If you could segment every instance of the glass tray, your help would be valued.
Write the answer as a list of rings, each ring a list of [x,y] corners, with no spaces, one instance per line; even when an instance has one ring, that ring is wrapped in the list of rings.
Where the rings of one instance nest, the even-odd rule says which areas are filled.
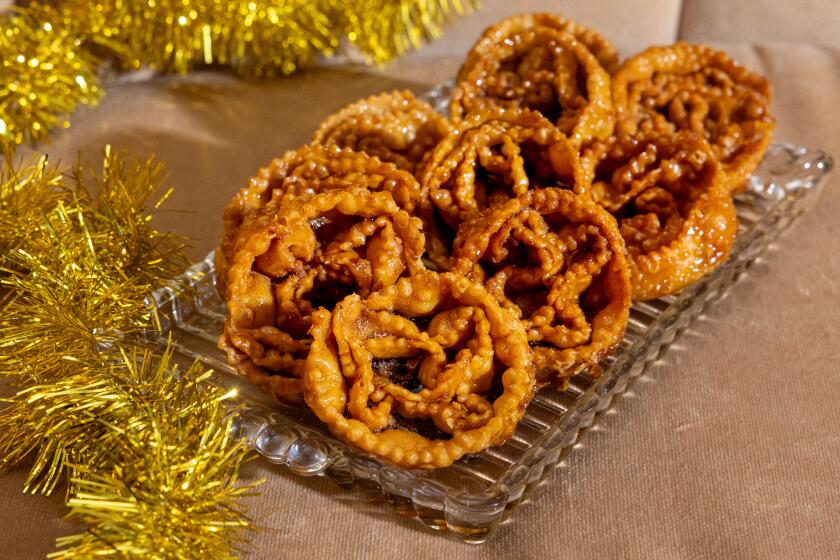
[[[504,444],[464,458],[448,468],[427,471],[402,469],[377,460],[333,438],[310,411],[281,406],[263,394],[226,364],[224,354],[215,347],[225,318],[225,306],[215,290],[212,253],[165,288],[153,293],[167,335],[175,341],[178,359],[188,363],[196,358],[215,371],[215,382],[237,389],[245,409],[237,425],[238,437],[246,438],[261,456],[302,476],[323,475],[366,498],[388,499],[400,515],[413,517],[432,529],[451,532],[469,543],[481,543],[490,537],[500,522],[534,491],[606,409],[643,373],[647,365],[659,358],[706,305],[720,297],[783,230],[813,202],[833,165],[831,157],[822,151],[785,144],[773,144],[752,179],[748,191],[736,197],[740,227],[729,259],[723,266],[675,296],[633,304],[626,334],[615,354],[603,363],[603,374],[596,381],[582,374],[573,377],[564,391],[551,387],[542,388],[534,397],[513,436]],[[440,110],[445,110],[448,99],[446,83],[423,96]]]

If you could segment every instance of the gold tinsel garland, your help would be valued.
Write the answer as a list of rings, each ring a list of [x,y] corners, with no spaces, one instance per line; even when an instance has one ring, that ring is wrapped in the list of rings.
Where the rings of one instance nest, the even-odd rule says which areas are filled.
[[[345,40],[356,47],[368,63],[383,63],[439,33],[441,25],[454,14],[472,8],[479,0],[61,0],[31,4],[0,16],[0,144],[7,149],[29,140],[43,140],[50,128],[69,125],[65,117],[81,104],[95,104],[104,90],[100,82],[107,67],[123,70],[147,67],[160,72],[186,73],[197,67],[223,66],[249,78],[288,74],[311,65],[320,55],[332,56]]]
[[[45,138],[48,130],[56,126],[69,126],[64,116],[74,111],[79,104],[94,104],[102,94],[96,74],[96,62],[92,54],[81,46],[81,42],[75,34],[25,11],[0,14],[0,142],[6,151],[28,140],[38,141]]]
[[[238,470],[248,456],[247,443],[232,438],[231,424],[236,411],[227,404],[232,394],[208,382],[209,373],[196,363],[182,371],[173,363],[171,347],[157,351],[147,348],[142,335],[157,328],[155,312],[146,304],[150,292],[185,267],[181,240],[151,227],[148,210],[158,205],[149,202],[159,185],[162,167],[153,160],[132,162],[106,148],[102,169],[96,172],[78,167],[73,174],[60,175],[41,160],[17,170],[9,164],[0,178],[0,217],[3,221],[0,287],[3,291],[0,315],[0,372],[20,388],[0,412],[0,466],[7,467],[32,459],[24,491],[49,493],[66,477],[70,516],[87,524],[87,532],[58,539],[61,549],[50,557],[72,559],[108,556],[147,558],[231,558],[250,523],[238,498],[253,492],[253,485],[238,483]]]

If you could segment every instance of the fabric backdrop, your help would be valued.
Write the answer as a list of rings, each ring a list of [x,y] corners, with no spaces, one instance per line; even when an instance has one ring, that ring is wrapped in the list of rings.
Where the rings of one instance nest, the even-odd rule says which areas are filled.
[[[269,478],[260,497],[250,501],[252,515],[262,529],[252,537],[248,558],[494,558],[515,557],[671,559],[696,558],[840,558],[840,318],[840,180],[829,182],[819,202],[716,304],[684,334],[661,361],[589,432],[568,459],[485,546],[469,546],[396,516],[388,504],[360,502],[325,479],[300,479],[262,462],[250,468],[248,476]],[[110,85],[102,105],[75,114],[70,130],[57,134],[48,148],[53,161],[73,162],[77,152],[93,160],[106,142],[142,155],[154,151],[167,163],[175,195],[157,223],[194,238],[191,257],[199,258],[212,248],[220,232],[222,206],[256,169],[287,149],[307,141],[320,118],[362,96],[397,87],[409,87],[418,92],[453,75],[470,44],[485,26],[510,13],[532,10],[558,11],[602,31],[626,57],[651,44],[665,44],[681,39],[709,42],[771,78],[775,91],[776,139],[823,148],[840,157],[840,4],[832,0],[771,1],[684,0],[518,2],[487,0],[483,9],[452,24],[441,39],[378,70],[336,62],[291,78],[264,83],[247,83],[220,73],[199,73],[185,78],[130,76]],[[49,498],[22,495],[23,470],[0,475],[0,558],[41,558],[53,548],[54,538],[75,529],[64,521],[60,495]]]

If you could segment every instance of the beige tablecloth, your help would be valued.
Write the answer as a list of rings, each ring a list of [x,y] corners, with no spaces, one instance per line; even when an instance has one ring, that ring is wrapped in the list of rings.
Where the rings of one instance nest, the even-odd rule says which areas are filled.
[[[299,479],[265,463],[252,467],[248,475],[268,477],[261,496],[250,501],[252,516],[263,529],[252,537],[248,558],[466,558],[537,557],[570,558],[840,558],[840,258],[840,185],[836,179],[827,186],[818,205],[805,215],[718,304],[706,313],[624,399],[620,400],[563,464],[487,545],[469,546],[396,516],[387,504],[360,502],[325,479]],[[106,141],[140,154],[156,152],[167,164],[176,194],[158,224],[194,237],[193,258],[212,248],[220,230],[220,211],[227,199],[261,165],[284,150],[306,141],[319,119],[357,97],[399,86],[421,90],[451,75],[481,28],[511,12],[536,9],[562,12],[600,30],[627,56],[646,46],[685,38],[721,46],[743,63],[769,75],[775,87],[774,109],[779,121],[776,139],[824,148],[840,156],[840,4],[832,0],[786,2],[673,0],[560,2],[486,0],[484,10],[454,22],[441,39],[378,71],[355,66],[328,66],[284,80],[252,84],[215,72],[180,78],[129,77],[111,86],[102,105],[76,114],[71,130],[57,135],[48,149],[53,159],[72,163],[78,150],[91,159]],[[62,520],[61,496],[46,498],[21,495],[22,470],[0,475],[0,558],[39,558],[52,549],[54,538],[73,529]]]

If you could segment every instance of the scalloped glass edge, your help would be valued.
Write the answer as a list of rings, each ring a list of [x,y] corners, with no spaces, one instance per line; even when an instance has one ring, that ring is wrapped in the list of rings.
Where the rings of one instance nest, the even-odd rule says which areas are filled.
[[[213,252],[151,297],[159,312],[164,332],[152,335],[161,343],[170,335],[175,342],[178,359],[186,363],[196,358],[215,371],[214,382],[237,389],[243,409],[236,422],[236,437],[245,438],[263,458],[302,476],[323,475],[369,499],[385,499],[393,504],[398,514],[416,518],[431,529],[450,532],[471,543],[486,542],[500,523],[544,480],[616,398],[626,391],[651,363],[663,356],[674,341],[708,304],[718,299],[785,228],[813,203],[833,166],[833,159],[823,151],[786,144],[773,144],[748,184],[750,189],[736,197],[740,229],[726,264],[676,295],[633,305],[626,335],[615,354],[602,364],[603,374],[594,381],[582,372],[572,377],[564,391],[549,386],[536,393],[513,437],[504,444],[466,458],[447,468],[430,471],[408,470],[386,464],[338,441],[307,411],[279,405],[234,372],[215,345],[224,317],[224,303],[215,292]],[[443,84],[423,96],[439,110],[446,110],[448,84]]]

